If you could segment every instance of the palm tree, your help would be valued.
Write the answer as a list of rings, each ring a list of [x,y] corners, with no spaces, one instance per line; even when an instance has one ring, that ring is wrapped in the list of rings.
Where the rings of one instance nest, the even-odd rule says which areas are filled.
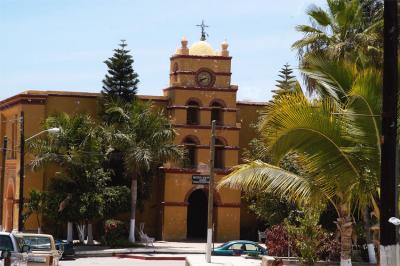
[[[301,63],[303,58],[310,54],[323,54],[327,55],[329,59],[344,59],[351,60],[361,65],[373,65],[378,66],[382,64],[383,56],[383,39],[382,35],[383,29],[383,5],[379,5],[379,1],[375,0],[362,1],[358,0],[327,0],[328,10],[324,11],[321,7],[311,6],[307,11],[311,25],[297,25],[296,30],[304,34],[303,38],[293,43],[292,48],[298,50]]]
[[[61,168],[50,181],[48,189],[52,199],[57,198],[57,206],[53,206],[52,212],[56,213],[69,221],[78,223],[76,227],[83,229],[87,221],[91,229],[91,221],[102,216],[105,207],[102,193],[106,185],[110,178],[110,173],[103,170],[104,154],[101,152],[102,148],[102,135],[99,128],[91,117],[85,114],[79,114],[71,116],[65,113],[61,113],[50,117],[45,120],[44,127],[47,128],[57,127],[61,129],[60,133],[56,135],[48,135],[44,137],[36,139],[28,144],[28,148],[34,156],[30,164],[34,170],[35,170],[47,165],[55,165]],[[92,238],[90,230],[88,235],[89,243]],[[83,233],[79,236],[83,241]]]
[[[170,160],[178,160],[182,158],[183,152],[179,146],[173,143],[176,133],[169,121],[161,111],[157,111],[150,103],[144,103],[136,100],[132,105],[126,104],[121,106],[116,102],[110,102],[107,107],[106,112],[120,122],[111,131],[110,137],[112,140],[113,148],[122,152],[127,171],[131,177],[131,211],[129,240],[135,243],[135,223],[136,209],[138,190],[138,180],[144,179],[148,178],[149,171],[156,169],[163,163]]]
[[[269,103],[258,125],[262,137],[272,156],[272,164],[256,161],[237,166],[219,185],[251,191],[252,190],[278,193],[284,195],[289,199],[303,203],[318,202],[323,201],[334,206],[338,214],[337,225],[341,235],[341,265],[351,265],[351,237],[353,229],[352,213],[356,209],[360,210],[367,206],[377,206],[377,189],[379,184],[380,152],[380,120],[379,122],[381,76],[379,72],[373,69],[358,70],[354,65],[340,61],[329,64],[321,64],[327,60],[314,57],[313,68],[307,69],[305,73],[317,81],[317,87],[325,98],[310,100],[301,94],[287,95],[280,98],[279,104]],[[304,168],[309,173],[304,176],[295,175],[276,166],[285,155],[294,151],[299,154]]]

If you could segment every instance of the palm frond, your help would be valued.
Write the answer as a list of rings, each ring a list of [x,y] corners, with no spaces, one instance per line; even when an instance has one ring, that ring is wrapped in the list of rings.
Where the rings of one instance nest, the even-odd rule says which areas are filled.
[[[236,189],[240,189],[251,192],[273,192],[279,195],[287,195],[289,200],[300,202],[306,202],[310,200],[312,196],[312,184],[306,179],[284,170],[278,167],[259,161],[255,161],[247,164],[236,166],[233,172],[223,178],[217,186],[219,189],[225,187]]]

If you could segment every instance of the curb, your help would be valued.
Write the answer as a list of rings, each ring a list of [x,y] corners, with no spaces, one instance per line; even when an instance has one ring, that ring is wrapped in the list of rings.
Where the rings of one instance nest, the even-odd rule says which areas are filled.
[[[120,258],[141,259],[139,260],[174,260],[183,261],[187,258],[186,257],[182,257],[176,256],[177,257],[167,256],[164,257],[160,256],[156,257],[152,257],[141,255],[132,255],[120,254],[116,254],[113,256]]]
[[[76,252],[74,257],[77,258],[98,257],[103,257],[124,256],[136,256],[136,255],[133,254],[138,254],[137,256],[140,256],[139,254],[172,254],[170,255],[175,254],[177,255],[182,254],[188,255],[205,254],[205,252],[201,251],[170,251],[166,250],[162,251],[157,251],[151,250],[145,251],[141,250],[133,251],[135,250],[125,251],[127,252],[122,251],[96,252],[91,251],[81,252]]]

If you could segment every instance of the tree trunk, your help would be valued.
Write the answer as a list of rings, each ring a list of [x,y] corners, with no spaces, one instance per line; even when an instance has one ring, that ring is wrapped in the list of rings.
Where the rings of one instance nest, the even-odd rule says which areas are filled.
[[[390,266],[394,265],[399,266],[400,264],[400,245],[398,244],[394,244],[396,245],[392,245],[386,246],[380,245],[380,265],[383,266]]]
[[[72,243],[73,241],[73,226],[72,222],[68,222],[67,225],[67,241],[68,243]]]
[[[92,245],[94,244],[93,235],[92,224],[90,223],[88,223],[88,228],[87,243],[88,245]]]
[[[41,234],[41,226],[39,214],[37,213],[36,215],[38,226],[37,230],[38,234]]]
[[[137,195],[137,179],[136,175],[133,175],[131,181],[131,209],[130,226],[129,241],[133,243],[135,242],[135,215],[136,211]]]
[[[85,232],[86,224],[82,223],[84,224],[76,224],[77,229],[78,231],[78,235],[80,243],[82,243],[83,245],[85,237]]]
[[[351,266],[352,264],[351,260],[352,244],[353,223],[351,218],[349,215],[345,215],[347,216],[337,218],[337,225],[340,232],[341,244],[341,257],[340,266]]]
[[[368,210],[368,208],[363,208],[362,212],[363,216],[364,224],[364,228],[366,239],[368,251],[369,261],[371,263],[377,263],[377,260],[375,251],[374,244],[371,237],[370,222]]]

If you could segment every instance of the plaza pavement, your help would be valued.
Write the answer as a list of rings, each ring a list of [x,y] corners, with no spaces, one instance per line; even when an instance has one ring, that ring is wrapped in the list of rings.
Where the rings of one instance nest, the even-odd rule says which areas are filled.
[[[182,265],[182,263],[187,266],[201,266],[206,265],[210,266],[215,265],[222,266],[226,265],[233,266],[239,265],[248,266],[261,266],[261,260],[246,259],[241,257],[225,256],[212,256],[212,264],[205,263],[205,243],[199,242],[174,242],[158,241],[154,243],[154,247],[124,248],[115,249],[100,247],[102,246],[80,246],[76,247],[76,256],[78,260],[85,259],[93,260],[96,257],[114,257],[120,259],[119,263],[131,259],[133,263],[139,261],[165,261],[176,262],[176,265]],[[214,246],[216,247],[222,243],[215,243]]]
[[[99,246],[79,246],[75,247],[76,255],[78,257],[96,257],[101,256],[105,257],[110,256],[114,256],[118,254],[147,254],[151,253],[162,254],[205,254],[205,243],[199,242],[178,242],[156,241],[154,244],[154,248],[150,246],[150,247],[124,248],[110,248]],[[221,244],[219,243],[215,243],[215,247]]]

